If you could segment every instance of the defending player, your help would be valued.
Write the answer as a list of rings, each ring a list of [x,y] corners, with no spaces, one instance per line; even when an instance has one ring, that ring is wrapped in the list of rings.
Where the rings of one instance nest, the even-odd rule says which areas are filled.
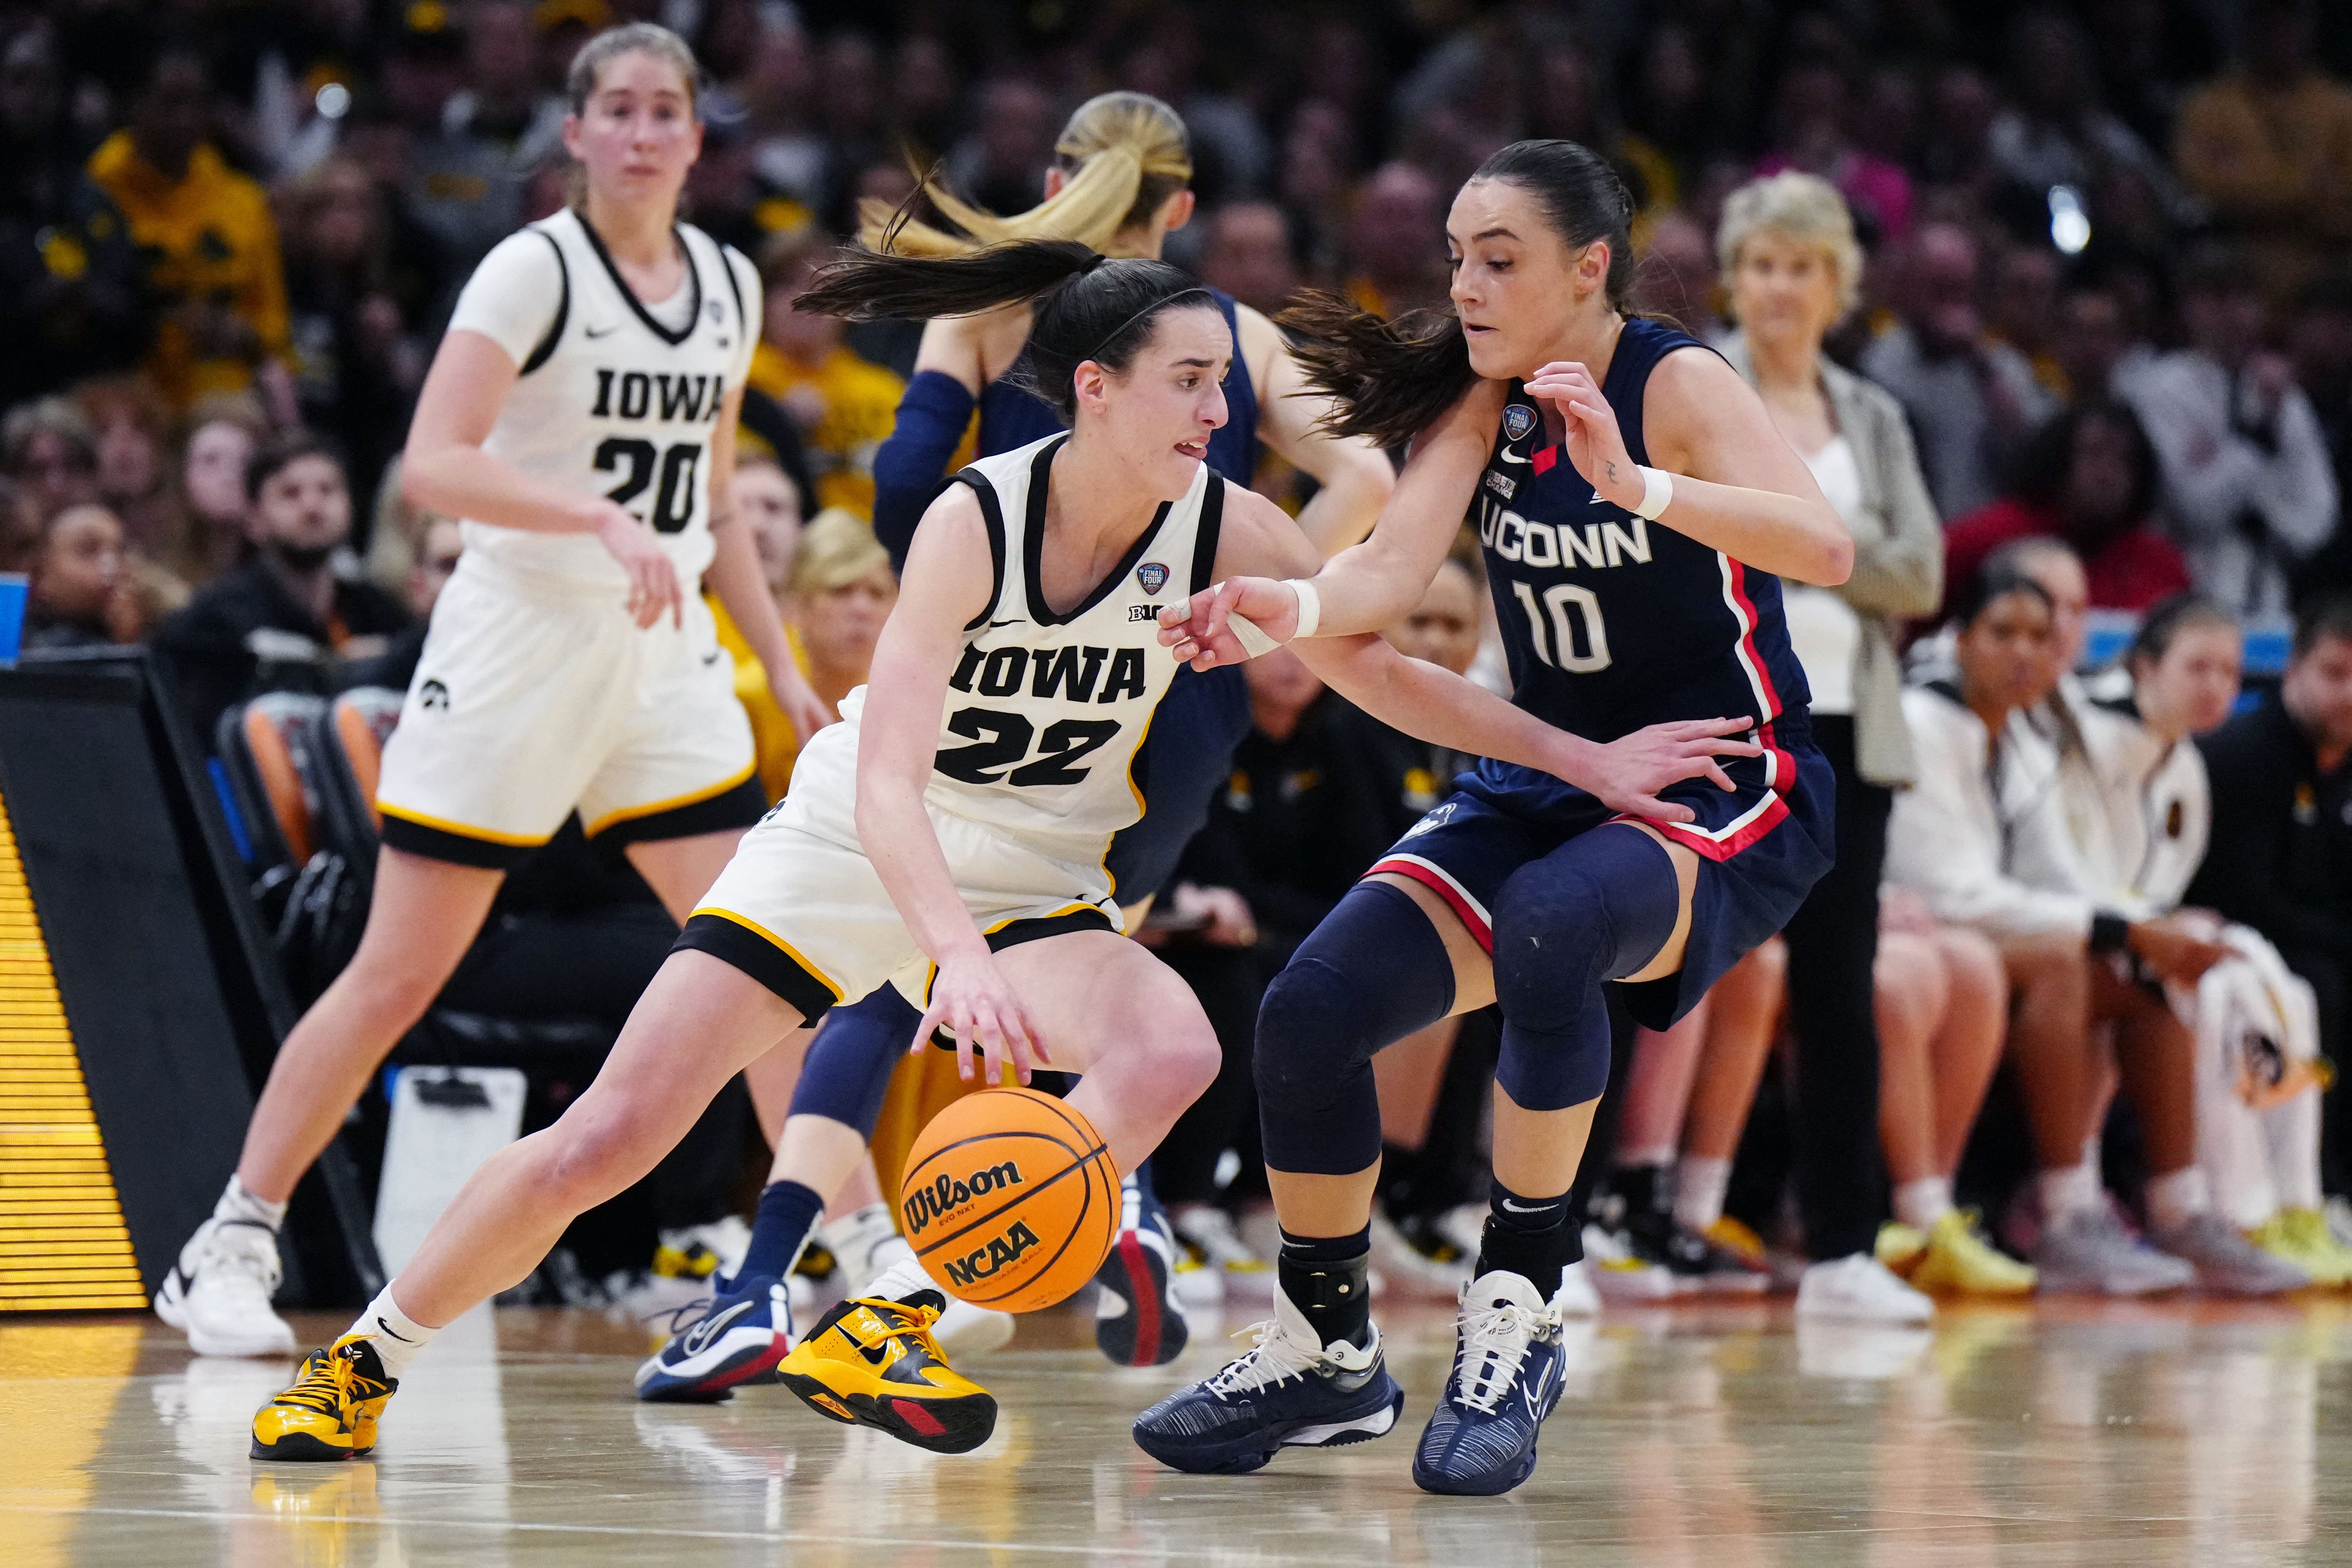
[[[693,56],[674,33],[643,24],[611,29],[584,45],[571,68],[565,143],[585,171],[582,204],[520,231],[490,252],[464,289],[420,397],[403,462],[406,492],[415,502],[464,520],[465,554],[440,600],[383,768],[378,799],[384,837],[366,929],[353,960],[287,1037],[255,1112],[236,1176],[156,1295],[156,1311],[206,1355],[289,1354],[294,1336],[269,1306],[279,1268],[276,1232],[294,1187],[391,1048],[425,1010],[474,939],[505,874],[579,808],[590,835],[620,844],[677,919],[684,920],[762,808],[748,723],[696,584],[704,573],[761,657],[779,700],[813,727],[824,711],[796,670],[747,532],[726,517],[737,409],[759,327],[760,286],[747,261],[676,217],[678,192],[700,146]]]
[[[1517,1486],[1533,1468],[1538,1426],[1560,1394],[1559,1291],[1564,1268],[1581,1256],[1568,1197],[1605,1078],[1611,1044],[1601,983],[1616,981],[1635,1019],[1663,1028],[1790,914],[1831,859],[1831,774],[1808,739],[1807,689],[1781,624],[1778,574],[1833,585],[1850,571],[1853,542],[1755,395],[1721,358],[1667,323],[1625,315],[1631,201],[1606,163],[1577,143],[1522,142],[1495,153],[1458,194],[1447,223],[1455,314],[1391,326],[1331,301],[1298,311],[1302,360],[1348,406],[1340,428],[1415,446],[1376,532],[1307,583],[1226,582],[1168,634],[1181,654],[1223,663],[1244,653],[1219,622],[1234,609],[1264,635],[1313,639],[1388,625],[1414,604],[1466,516],[1480,533],[1520,708],[1598,742],[1678,718],[1742,713],[1760,746],[1729,764],[1731,794],[1693,781],[1664,792],[1675,819],[1635,824],[1587,791],[1497,759],[1415,826],[1321,924],[1267,991],[1255,1058],[1268,1173],[1283,1232],[1276,1318],[1249,1353],[1138,1418],[1138,1445],[1181,1470],[1240,1472],[1262,1467],[1281,1446],[1360,1442],[1391,1429],[1403,1398],[1385,1370],[1365,1290],[1369,1215],[1381,1144],[1371,1054],[1445,1016],[1499,1000],[1507,1022],[1496,1076],[1493,1202],[1474,1279],[1463,1293],[1454,1370],[1416,1454],[1414,1479],[1435,1492],[1495,1493]]]
[[[847,1201],[854,1210],[824,1226],[825,1240],[863,1294],[862,1258],[903,1252],[864,1159],[892,1072],[921,1015],[893,985],[835,1011],[802,1068],[744,1261],[732,1280],[637,1371],[638,1398],[692,1401],[719,1396],[788,1325],[766,1310],[771,1279],[789,1270],[824,1205]],[[1008,218],[984,213],[932,186],[928,198],[970,233],[995,243],[1022,239],[1074,239],[1108,256],[1159,259],[1167,234],[1189,222],[1194,205],[1186,128],[1172,108],[1141,93],[1112,91],[1083,103],[1063,129],[1041,206]],[[992,457],[1061,430],[1063,416],[1029,389],[1022,361],[1033,319],[1027,301],[985,314],[929,321],[892,437],[877,458],[877,531],[902,565],[921,508],[936,491],[977,410],[977,453]],[[1210,469],[1246,488],[1263,447],[1317,478],[1322,487],[1298,518],[1302,531],[1327,555],[1364,537],[1394,482],[1389,460],[1371,442],[1318,430],[1332,402],[1310,388],[1275,324],[1217,289],[1208,289],[1238,344],[1224,383],[1228,418],[1210,437],[1205,460]],[[1250,722],[1246,688],[1238,666],[1181,670],[1155,718],[1134,772],[1148,801],[1145,817],[1114,837],[1106,866],[1132,930],[1202,825]],[[1097,1280],[1096,1338],[1106,1355],[1121,1364],[1163,1364],[1182,1352],[1186,1323],[1169,1292],[1176,1245],[1150,1182],[1148,1163],[1127,1176],[1121,1233]],[[871,250],[932,256],[969,255],[981,242],[910,222],[869,201],[864,239]],[[1011,1336],[1011,1316],[954,1302],[937,1332],[950,1352],[991,1350]],[[715,1336],[704,1325],[724,1316],[727,1327]]]
[[[1032,242],[944,261],[868,255],[843,264],[809,300],[840,314],[930,317],[1034,300],[1034,384],[1063,411],[1073,431],[977,463],[933,505],[920,528],[868,682],[803,755],[786,801],[747,837],[635,1011],[597,1079],[555,1125],[500,1151],[470,1179],[405,1270],[255,1422],[257,1457],[330,1459],[368,1450],[395,1378],[438,1326],[527,1275],[574,1215],[642,1176],[742,1066],[908,964],[936,964],[923,1027],[947,1026],[967,1068],[976,1045],[989,1074],[1051,1066],[1085,1074],[1067,1102],[1093,1123],[1122,1172],[1140,1162],[1218,1067],[1218,1045],[1189,988],[1121,931],[1102,860],[1109,837],[1139,812],[1127,770],[1176,668],[1158,641],[1155,611],[1228,572],[1312,569],[1317,555],[1274,505],[1206,470],[1202,456],[1226,410],[1219,382],[1234,351],[1231,331],[1201,286],[1159,261],[1107,260],[1077,244]],[[1669,727],[1593,746],[1368,636],[1314,644],[1307,656],[1324,679],[1371,711],[1438,742],[1577,778],[1623,809],[1663,811],[1651,792],[1699,773],[1730,781],[1713,759],[1755,748],[1714,737],[1734,721]],[[943,1298],[925,1289],[843,1303],[793,1352],[841,1412],[928,1447],[958,1452],[985,1437],[994,1402],[944,1365],[929,1331]]]

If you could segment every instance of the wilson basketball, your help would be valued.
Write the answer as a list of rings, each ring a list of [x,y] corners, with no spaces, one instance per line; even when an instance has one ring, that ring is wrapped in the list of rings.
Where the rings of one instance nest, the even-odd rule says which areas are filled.
[[[1120,1181],[1102,1139],[1081,1113],[1061,1100],[1026,1089],[994,1089],[961,1098],[934,1118],[915,1139],[902,1179],[899,1205],[904,1234],[927,1272],[947,1293],[975,1305],[1013,1312],[1034,1311],[1063,1301],[1091,1279],[1108,1252],[1119,1215]]]

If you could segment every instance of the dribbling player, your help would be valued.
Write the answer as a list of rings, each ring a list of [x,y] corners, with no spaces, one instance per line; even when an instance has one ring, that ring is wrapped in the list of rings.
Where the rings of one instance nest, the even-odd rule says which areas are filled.
[[[1226,413],[1220,380],[1234,352],[1233,334],[1202,287],[1163,262],[1107,259],[1075,243],[1025,243],[942,260],[866,255],[838,265],[807,306],[851,316],[931,317],[1034,300],[1034,381],[1073,428],[968,468],[926,514],[866,687],[804,752],[785,801],[747,837],[634,1012],[596,1080],[553,1126],[504,1149],[477,1171],[399,1278],[255,1420],[257,1457],[333,1460],[368,1450],[401,1371],[442,1324],[528,1275],[574,1215],[641,1178],[743,1066],[906,966],[935,964],[923,1028],[947,1027],[966,1067],[976,1046],[990,1076],[1051,1066],[1084,1075],[1067,1102],[1097,1130],[1119,1170],[1133,1169],[1218,1068],[1220,1048],[1192,992],[1149,952],[1124,937],[1102,862],[1110,837],[1139,812],[1128,769],[1176,666],[1160,642],[1156,614],[1228,572],[1312,570],[1318,557],[1276,506],[1207,470],[1202,454]],[[1643,733],[1611,748],[1586,743],[1369,636],[1310,643],[1307,656],[1323,679],[1375,714],[1440,743],[1583,780],[1627,806],[1662,810],[1650,793],[1715,767],[1716,740]],[[968,1448],[993,1425],[994,1400],[948,1369],[929,1330],[945,1303],[935,1288],[845,1302],[818,1322],[793,1356],[840,1412],[929,1448]]]
[[[761,290],[747,261],[676,218],[678,192],[700,146],[692,54],[673,33],[642,24],[608,30],[583,47],[571,70],[565,142],[585,173],[583,202],[502,241],[467,282],[423,390],[404,457],[404,487],[414,501],[463,520],[466,551],[441,598],[383,770],[378,799],[384,836],[367,924],[355,957],[287,1037],[253,1116],[236,1177],[158,1292],[155,1309],[203,1354],[290,1353],[294,1337],[269,1304],[279,1274],[276,1232],[294,1187],[398,1038],[421,1016],[474,939],[506,873],[579,809],[589,835],[620,844],[676,918],[683,921],[765,805],[754,777],[751,735],[696,583],[707,574],[796,721],[823,723],[824,710],[796,671],[746,528],[726,517],[737,411],[758,330]]]
[[[1610,1059],[1604,983],[1616,982],[1637,1021],[1664,1028],[1794,911],[1832,856],[1831,772],[1809,741],[1807,689],[1781,620],[1778,574],[1833,586],[1851,570],[1852,540],[1754,394],[1721,358],[1671,325],[1626,314],[1631,200],[1609,166],[1580,144],[1521,142],[1495,153],[1459,192],[1447,222],[1455,315],[1391,327],[1331,302],[1298,312],[1302,359],[1349,408],[1341,428],[1414,443],[1412,458],[1370,540],[1337,558],[1308,585],[1228,582],[1170,634],[1180,653],[1223,661],[1244,652],[1215,623],[1232,605],[1263,636],[1332,635],[1389,624],[1417,602],[1465,515],[1480,533],[1519,707],[1599,742],[1646,727],[1735,714],[1755,741],[1714,778],[1666,789],[1673,819],[1632,823],[1608,800],[1504,761],[1487,761],[1390,851],[1299,948],[1264,1001],[1255,1063],[1268,1174],[1283,1234],[1276,1315],[1250,1353],[1141,1415],[1133,1432],[1143,1450],[1180,1470],[1235,1473],[1262,1467],[1283,1447],[1366,1441],[1392,1428],[1403,1397],[1385,1370],[1365,1290],[1369,1215],[1381,1147],[1372,1053],[1445,1016],[1499,1001],[1506,1022],[1494,1091],[1494,1188],[1479,1259],[1461,1299],[1454,1366],[1418,1447],[1413,1479],[1430,1491],[1491,1495],[1532,1473],[1538,1426],[1559,1398],[1562,1271],[1582,1255],[1569,1197]]]

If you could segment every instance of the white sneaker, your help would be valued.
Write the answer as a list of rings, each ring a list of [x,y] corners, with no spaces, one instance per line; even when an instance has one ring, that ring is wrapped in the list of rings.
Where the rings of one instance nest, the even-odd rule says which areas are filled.
[[[1923,1325],[1932,1321],[1935,1308],[1930,1299],[1909,1286],[1865,1252],[1808,1266],[1801,1278],[1795,1307],[1798,1318],[1881,1324]]]
[[[1586,1263],[1581,1261],[1567,1266],[1563,1270],[1561,1287],[1550,1304],[1556,1314],[1564,1319],[1591,1319],[1600,1315],[1601,1301]]]
[[[185,1332],[191,1348],[199,1355],[237,1357],[292,1355],[297,1345],[291,1328],[272,1310],[271,1299],[282,1275],[275,1230],[257,1220],[226,1220],[209,1217],[186,1245],[153,1300],[154,1310],[164,1322]]]
[[[1229,1214],[1215,1205],[1195,1204],[1169,1211],[1169,1222],[1178,1242],[1200,1267],[1188,1270],[1183,1258],[1178,1261],[1175,1288],[1180,1298],[1189,1304],[1205,1305],[1228,1300],[1271,1303],[1276,1287],[1276,1269],[1244,1244]]]
[[[1401,1289],[1435,1297],[1457,1300],[1464,1286],[1469,1284],[1475,1254],[1469,1254],[1454,1263],[1439,1262],[1413,1247],[1385,1215],[1375,1211],[1370,1217],[1370,1255],[1374,1265]]]
[[[859,1293],[859,1297],[902,1300],[919,1291],[933,1291],[946,1300],[946,1308],[931,1330],[934,1337],[951,1361],[968,1355],[990,1353],[1005,1346],[1014,1332],[1014,1315],[961,1301],[941,1289],[910,1254],[889,1265]]]

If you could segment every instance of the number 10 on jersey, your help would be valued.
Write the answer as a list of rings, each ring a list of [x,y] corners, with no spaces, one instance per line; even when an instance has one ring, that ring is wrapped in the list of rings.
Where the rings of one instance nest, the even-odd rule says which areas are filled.
[[[1513,581],[1512,591],[1528,616],[1532,643],[1540,660],[1568,673],[1592,674],[1609,668],[1612,658],[1600,604],[1593,591],[1578,584],[1556,584],[1543,592],[1540,605],[1532,585],[1523,581]]]

